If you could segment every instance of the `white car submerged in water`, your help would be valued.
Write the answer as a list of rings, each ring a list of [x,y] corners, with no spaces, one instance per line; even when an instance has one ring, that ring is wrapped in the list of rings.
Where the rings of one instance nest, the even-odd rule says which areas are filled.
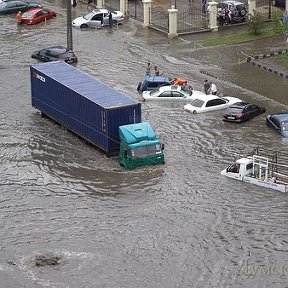
[[[96,28],[100,28],[104,26],[109,26],[109,16],[110,12],[111,12],[112,16],[112,25],[122,24],[124,21],[124,16],[122,12],[120,11],[109,11],[109,10],[102,8],[98,8],[100,9],[95,9],[92,11],[88,13],[73,20],[72,25],[73,27],[78,28],[86,28],[91,27]]]
[[[176,101],[191,101],[197,97],[198,96],[203,94],[205,95],[203,92],[199,91],[195,91],[191,89],[182,90],[184,89],[181,86],[177,85],[169,85],[167,86],[163,86],[158,88],[151,91],[143,91],[142,96],[144,101],[149,100],[157,100],[161,101],[165,100],[165,101],[169,100]]]
[[[184,110],[190,112],[194,114],[208,112],[212,111],[217,110],[225,109],[237,102],[241,102],[241,100],[235,97],[220,97],[216,95],[207,95],[203,93],[199,95],[195,98],[194,98],[192,102],[184,106]]]

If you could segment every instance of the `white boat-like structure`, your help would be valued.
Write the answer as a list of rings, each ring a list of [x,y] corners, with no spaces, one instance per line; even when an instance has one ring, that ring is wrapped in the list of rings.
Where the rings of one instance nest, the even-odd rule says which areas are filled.
[[[230,165],[225,169],[221,171],[221,175],[222,175],[238,180],[257,185],[262,187],[269,188],[283,192],[288,192],[288,157],[286,158],[283,154],[278,151],[271,152],[269,151],[264,151],[258,148],[252,153],[252,155],[238,159],[236,162]]]

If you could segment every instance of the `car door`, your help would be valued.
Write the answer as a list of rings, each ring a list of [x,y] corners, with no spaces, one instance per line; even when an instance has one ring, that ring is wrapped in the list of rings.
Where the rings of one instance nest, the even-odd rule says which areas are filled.
[[[33,24],[36,24],[41,22],[45,20],[45,18],[42,11],[39,11],[34,15],[33,20]]]
[[[109,13],[103,13],[103,22],[102,26],[108,26],[109,24]]]
[[[28,3],[24,3],[20,1],[17,1],[16,6],[14,10],[14,12],[23,11],[23,12],[27,10],[29,6],[29,5]]]
[[[7,2],[6,9],[6,13],[12,13],[17,12],[19,11],[18,4],[21,4],[17,2],[12,1],[14,2]]]
[[[243,111],[244,116],[245,120],[248,120],[252,118],[256,112],[253,106],[255,105],[248,105],[248,107],[247,105]]]
[[[183,94],[178,91],[172,91],[172,98],[177,99],[184,99],[184,94]]]
[[[103,22],[103,13],[99,13],[95,15],[94,15],[88,23],[88,26],[91,27],[96,28],[100,28]]]
[[[206,104],[205,111],[212,111],[221,109],[226,108],[226,104],[227,102],[223,99],[219,99],[221,98],[217,99],[209,100]]]
[[[158,97],[159,99],[166,100],[172,99],[173,101],[172,92],[173,91],[165,91],[161,93]]]

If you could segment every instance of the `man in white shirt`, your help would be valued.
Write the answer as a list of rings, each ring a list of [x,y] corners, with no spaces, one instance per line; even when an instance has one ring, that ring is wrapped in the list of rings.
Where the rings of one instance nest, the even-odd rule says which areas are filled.
[[[216,95],[217,93],[217,88],[215,84],[211,82],[210,83],[210,92],[212,95]]]

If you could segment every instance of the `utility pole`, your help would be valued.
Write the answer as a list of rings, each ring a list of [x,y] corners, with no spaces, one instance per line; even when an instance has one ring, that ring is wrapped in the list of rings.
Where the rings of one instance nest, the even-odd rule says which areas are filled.
[[[66,0],[67,2],[67,50],[69,50],[73,51],[73,47],[72,32],[72,25],[71,8],[71,0]]]

